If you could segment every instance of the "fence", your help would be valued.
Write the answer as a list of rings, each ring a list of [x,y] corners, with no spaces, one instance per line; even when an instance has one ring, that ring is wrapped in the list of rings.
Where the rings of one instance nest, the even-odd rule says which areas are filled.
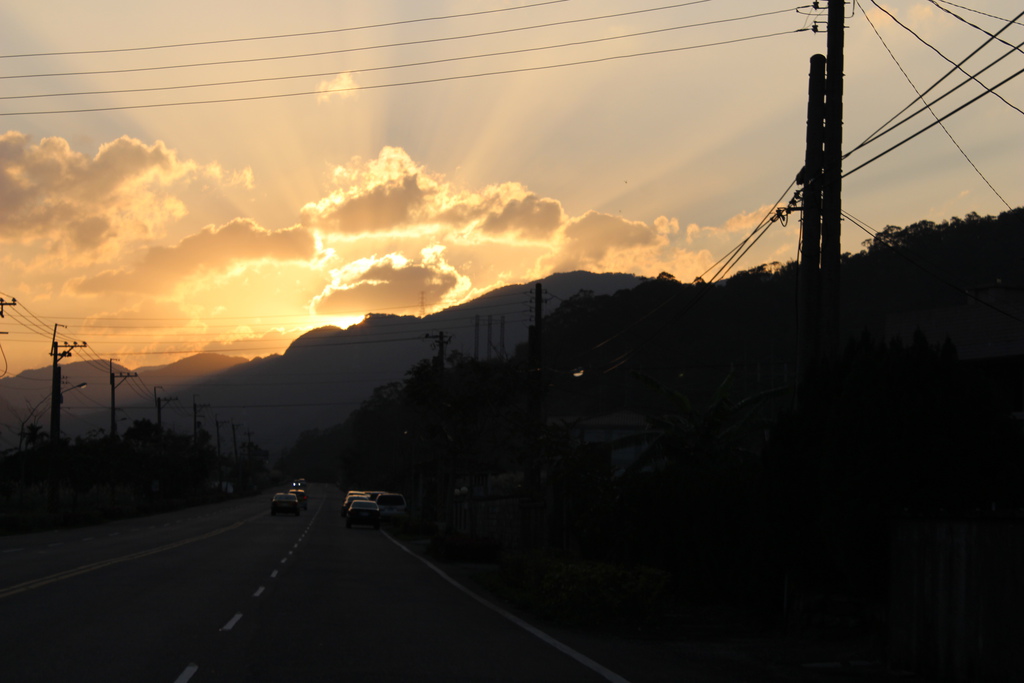
[[[906,518],[895,521],[893,532],[889,626],[889,660],[894,667],[912,671],[934,680],[977,683],[995,683],[1024,681],[1024,533],[1024,514],[955,519]]]

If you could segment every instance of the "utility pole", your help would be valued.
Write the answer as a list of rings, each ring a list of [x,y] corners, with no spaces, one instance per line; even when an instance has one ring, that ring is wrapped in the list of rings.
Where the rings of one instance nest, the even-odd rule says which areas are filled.
[[[246,479],[244,470],[240,466],[238,461],[237,426],[232,420],[231,422],[233,458],[235,463],[236,475],[238,478],[239,489],[246,490]]]
[[[452,491],[454,483],[454,456],[451,445],[447,444],[438,448],[434,454],[436,484],[437,488],[436,509],[435,513],[439,522],[446,525],[452,523]],[[442,385],[445,361],[445,347],[450,338],[445,336],[444,331],[439,331],[436,336],[437,355],[434,361],[435,379],[439,391]],[[428,333],[424,336],[429,339],[433,337]]]
[[[522,539],[526,548],[534,548],[542,546],[542,523],[544,504],[541,477],[541,470],[544,457],[544,432],[545,422],[543,400],[545,386],[542,349],[543,291],[542,284],[538,282],[535,286],[534,297],[534,324],[529,327],[528,336],[529,351],[528,408],[535,436],[535,444],[525,472],[525,489],[532,499],[529,504],[521,505],[522,523]]]
[[[4,308],[7,306],[17,306],[17,301],[13,298],[9,303],[2,298],[0,298],[0,318],[4,318]]]
[[[842,196],[842,153],[844,42],[845,0],[828,0],[827,59],[825,89],[825,120],[823,154],[821,263],[822,328],[821,333],[821,357],[826,360],[833,360],[837,357],[840,343],[840,283]]]
[[[219,492],[224,494],[224,469],[223,465],[221,448],[220,425],[226,423],[219,420],[219,416],[215,415],[216,444],[217,462],[219,481]]]
[[[821,328],[821,297],[820,286],[822,186],[824,133],[825,115],[824,109],[826,66],[825,55],[817,54],[811,57],[809,79],[805,163],[797,180],[802,186],[802,223],[799,270],[797,359],[798,367],[798,387],[805,383],[806,375],[819,359]]]
[[[543,364],[543,333],[542,329],[543,311],[543,291],[542,286],[539,282],[535,284],[534,299],[534,324],[529,327],[528,332],[529,358],[529,369],[531,377],[528,387],[529,397],[529,408],[532,418],[535,422],[539,431],[544,421],[543,401],[544,387],[545,386]]]
[[[69,357],[74,349],[87,347],[85,342],[57,342],[56,337],[57,327],[67,327],[59,324],[54,324],[54,329],[51,350],[53,361],[51,396],[50,435],[51,442],[56,443],[60,442],[60,405],[62,401],[61,386],[61,369],[58,362],[63,358]]]
[[[115,397],[116,389],[125,379],[138,376],[138,372],[119,372],[115,373],[113,369],[113,362],[118,359],[109,359],[111,398],[110,431],[110,436],[113,438],[117,437]]]
[[[198,443],[199,413],[202,409],[209,407],[209,404],[198,404],[196,401],[196,395],[193,395],[193,445],[194,449],[198,450]]]
[[[156,386],[154,389],[154,398],[156,407],[157,419],[157,431],[162,433],[162,406],[172,401],[177,400],[177,397],[158,397],[156,393],[158,389],[162,389],[162,386]]]
[[[438,352],[434,362],[435,368],[439,374],[443,374],[445,361],[445,347],[447,342],[451,340],[450,336],[446,337],[442,330],[437,333],[437,339],[436,344]],[[427,333],[426,338],[430,338],[433,336]]]
[[[56,335],[58,324],[54,324],[51,352],[53,359],[52,386],[51,391],[50,439],[52,447],[49,453],[48,470],[48,505],[51,511],[56,511],[59,505],[59,492],[57,484],[57,473],[56,468],[57,452],[61,445],[60,430],[60,406],[62,402],[60,359],[70,356],[73,349],[83,347],[86,343],[72,342],[57,342]]]
[[[827,56],[817,55],[812,56],[809,81],[805,165],[797,179],[803,186],[801,258],[799,271],[800,285],[798,300],[800,326],[797,343],[798,371],[798,386],[805,384],[813,367],[821,361],[829,361],[837,358],[840,342],[840,287],[842,192],[843,67],[845,0],[828,0]]]

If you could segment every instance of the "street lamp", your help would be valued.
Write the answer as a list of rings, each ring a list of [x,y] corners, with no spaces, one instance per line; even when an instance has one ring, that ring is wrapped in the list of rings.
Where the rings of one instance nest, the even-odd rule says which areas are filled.
[[[53,413],[50,417],[50,441],[60,441],[60,404],[63,403],[63,396],[70,391],[84,387],[89,386],[89,382],[83,382],[67,389],[63,389],[57,396],[54,407],[50,409]]]
[[[23,438],[25,435],[25,427],[35,416],[38,409],[42,406],[44,402],[52,400],[50,396],[46,396],[31,408],[28,414],[21,423],[19,436]],[[87,386],[88,382],[83,382],[68,388],[61,391],[58,399],[58,403],[62,403],[63,399],[63,394],[73,390],[83,388]],[[19,450],[22,450],[22,445],[19,441]],[[50,438],[54,438],[52,434]]]

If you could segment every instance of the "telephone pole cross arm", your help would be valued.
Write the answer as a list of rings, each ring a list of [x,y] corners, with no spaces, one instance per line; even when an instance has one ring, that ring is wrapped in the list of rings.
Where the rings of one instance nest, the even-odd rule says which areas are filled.
[[[61,383],[61,369],[58,362],[63,358],[69,357],[74,349],[87,347],[85,342],[57,342],[56,337],[57,327],[63,326],[55,323],[51,351],[53,362],[51,397],[50,434],[51,442],[57,443],[60,439],[60,405],[62,400]]]
[[[113,362],[117,359],[110,359],[110,376],[111,398],[110,429],[110,433],[111,437],[117,437],[115,398],[115,392],[117,387],[126,379],[133,377],[138,377],[138,373],[121,371],[115,373],[113,369]]]

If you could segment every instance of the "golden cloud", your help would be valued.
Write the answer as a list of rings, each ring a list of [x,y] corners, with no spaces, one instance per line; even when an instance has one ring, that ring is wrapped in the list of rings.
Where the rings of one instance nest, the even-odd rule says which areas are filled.
[[[328,103],[333,97],[342,98],[353,96],[358,88],[357,84],[351,73],[345,72],[341,72],[329,81],[321,81],[317,87],[317,94],[316,99],[318,103]]]
[[[334,280],[312,303],[317,315],[351,315],[369,311],[402,314],[413,313],[422,306],[431,309],[460,302],[470,284],[469,280],[446,261],[443,247],[424,248],[414,262],[400,254],[390,254],[380,258],[364,259],[334,271]]]
[[[0,240],[44,246],[40,253],[61,261],[62,265],[111,260],[132,243],[159,235],[166,224],[187,214],[186,205],[169,189],[177,183],[186,183],[200,169],[192,162],[182,162],[159,141],[149,146],[126,136],[103,145],[92,159],[72,150],[66,140],[51,136],[34,145],[25,134],[12,131],[0,136],[0,199],[5,209],[0,216]]]
[[[207,227],[187,237],[172,247],[153,246],[146,250],[139,264],[135,267],[106,271],[76,280],[71,287],[73,293],[98,295],[113,292],[156,292],[167,289],[170,283],[176,283],[200,271],[223,271],[236,263],[265,259],[277,261],[308,260],[315,258],[315,239],[305,228],[297,227],[276,231],[267,230],[246,219],[237,219],[219,228]]]

